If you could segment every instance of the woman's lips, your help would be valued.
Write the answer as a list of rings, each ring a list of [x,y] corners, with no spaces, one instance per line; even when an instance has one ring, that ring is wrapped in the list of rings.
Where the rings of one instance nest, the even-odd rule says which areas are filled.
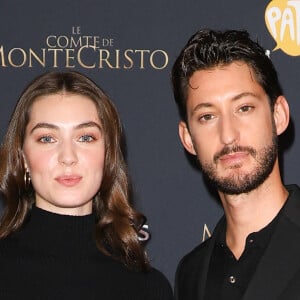
[[[73,175],[63,175],[65,176],[60,176],[55,178],[56,181],[60,184],[67,187],[72,187],[76,185],[80,182],[82,178],[81,176]]]

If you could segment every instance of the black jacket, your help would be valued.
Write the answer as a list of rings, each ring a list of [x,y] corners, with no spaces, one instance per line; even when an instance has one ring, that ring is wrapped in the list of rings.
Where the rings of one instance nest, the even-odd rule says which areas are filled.
[[[289,197],[267,248],[251,280],[242,300],[295,300],[300,299],[300,188],[296,185],[287,186],[289,193]],[[216,236],[224,224],[225,218],[223,217],[217,225],[211,238],[210,238],[196,248],[182,259],[177,268],[175,286],[175,295],[177,300],[202,300],[204,296],[206,281],[210,259],[214,247]]]

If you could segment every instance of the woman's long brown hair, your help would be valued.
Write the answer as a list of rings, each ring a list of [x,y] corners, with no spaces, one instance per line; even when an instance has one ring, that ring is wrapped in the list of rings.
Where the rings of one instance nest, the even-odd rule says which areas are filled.
[[[20,229],[35,200],[35,194],[32,185],[26,186],[24,179],[25,170],[22,149],[24,141],[26,127],[29,121],[32,104],[38,97],[63,92],[87,96],[95,103],[105,137],[105,162],[102,181],[100,189],[93,199],[93,211],[96,216],[97,221],[95,225],[95,240],[100,251],[123,263],[130,269],[147,270],[149,266],[147,257],[143,246],[138,239],[138,233],[145,221],[145,217],[133,209],[129,201],[129,186],[127,169],[120,146],[122,129],[119,117],[115,107],[107,96],[92,80],[77,72],[49,72],[35,79],[25,90],[19,100],[12,115],[5,137],[0,150],[0,190],[4,203],[4,210],[0,225],[0,238],[3,238]]]

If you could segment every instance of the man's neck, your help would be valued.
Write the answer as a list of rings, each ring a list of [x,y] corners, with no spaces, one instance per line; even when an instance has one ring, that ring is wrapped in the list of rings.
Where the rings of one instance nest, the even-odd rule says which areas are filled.
[[[284,204],[288,196],[288,193],[281,181],[279,171],[277,172],[272,172],[266,181],[256,189],[248,193],[237,195],[228,195],[220,193],[220,197],[222,202],[225,213],[227,223],[226,236],[226,240],[227,244],[237,259],[240,257],[244,250],[246,238],[250,233],[259,231],[270,223],[278,213]]]

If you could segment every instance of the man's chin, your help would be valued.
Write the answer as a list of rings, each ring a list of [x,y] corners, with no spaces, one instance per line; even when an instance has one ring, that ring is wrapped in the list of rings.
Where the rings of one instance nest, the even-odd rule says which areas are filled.
[[[237,195],[241,194],[248,193],[257,188],[266,180],[266,177],[252,177],[248,175],[242,174],[236,174],[230,177],[219,179],[210,179],[211,182],[215,185],[219,192],[221,192],[230,195]]]

